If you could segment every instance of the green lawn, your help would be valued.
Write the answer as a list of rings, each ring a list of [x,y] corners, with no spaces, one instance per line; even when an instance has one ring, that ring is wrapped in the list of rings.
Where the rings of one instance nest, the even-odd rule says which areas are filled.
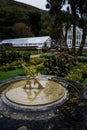
[[[42,50],[31,50],[29,51],[31,55],[33,55],[42,54]]]
[[[16,70],[8,71],[6,72],[0,71],[0,81],[3,80],[11,78],[22,75],[24,75],[24,70],[22,69],[18,69]]]

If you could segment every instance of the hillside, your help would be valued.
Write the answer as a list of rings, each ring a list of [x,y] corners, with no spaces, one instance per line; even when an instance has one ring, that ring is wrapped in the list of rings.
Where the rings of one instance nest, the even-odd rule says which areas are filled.
[[[16,7],[20,8],[24,10],[31,11],[38,11],[40,13],[47,13],[47,11],[39,9],[30,5],[29,5],[22,3],[12,0],[0,0],[0,8],[3,8],[7,6],[10,8],[10,7],[13,8],[11,7]]]
[[[45,28],[47,29],[47,26],[49,26],[45,20],[47,20],[48,14],[48,12],[44,10],[39,9],[30,5],[25,4],[23,3],[17,2],[13,0],[0,0],[0,39],[16,38],[19,37],[29,37],[43,35],[49,35],[47,30],[42,30],[44,29],[42,24],[47,25]],[[43,34],[41,33],[45,32],[45,34]]]

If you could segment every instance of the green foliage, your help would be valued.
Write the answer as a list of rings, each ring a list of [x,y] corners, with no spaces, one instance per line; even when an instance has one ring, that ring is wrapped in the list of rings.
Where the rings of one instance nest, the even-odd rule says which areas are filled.
[[[30,58],[30,53],[25,51],[26,52],[22,53],[14,51],[8,51],[10,52],[5,52],[1,53],[0,58],[0,66],[1,64],[0,69],[2,71],[16,70],[17,70],[17,69],[22,67],[21,64],[22,60],[21,62],[22,59],[26,64],[29,64]]]
[[[39,56],[42,58],[47,58],[53,56],[53,53],[44,53]]]
[[[39,75],[44,73],[44,67],[42,63],[40,64],[34,65],[30,65],[29,68],[34,75]]]
[[[37,72],[36,67],[35,65],[30,65],[29,68],[31,71],[33,75],[34,73],[34,76]]]
[[[29,24],[31,28],[33,34],[35,34],[35,36],[38,36],[41,29],[41,14],[37,12],[29,12],[28,17],[29,15]]]
[[[37,65],[42,63],[44,59],[39,57],[35,58],[32,58],[30,61],[30,65]]]
[[[56,54],[46,59],[46,61],[44,63],[45,70],[47,71],[47,74],[55,75],[60,76],[64,76],[69,73],[69,72],[73,66],[74,66],[76,62],[74,57],[70,55],[63,53],[56,53]]]
[[[69,23],[67,22],[65,20],[67,16],[68,15],[63,15],[64,12],[66,12],[62,10],[64,3],[64,1],[62,0],[53,0],[55,1],[51,0],[49,1],[47,0],[47,2],[49,6],[49,13],[52,18],[52,26],[50,32],[50,34],[52,38],[57,40],[58,41],[62,44],[63,44],[62,41],[63,40],[65,40],[63,36],[63,31],[65,21],[67,24]]]
[[[14,38],[19,37],[19,35],[16,34],[17,26],[16,26],[16,29],[11,29],[14,28],[15,28],[14,25],[17,23],[23,23],[28,27],[27,30],[24,30],[25,29],[21,27],[23,31],[21,31],[20,36],[21,36],[25,37],[27,36],[31,36],[32,32],[35,36],[39,35],[39,33],[41,29],[42,24],[41,21],[43,16],[47,14],[47,12],[43,10],[41,10],[37,8],[21,3],[11,0],[0,0],[0,38],[3,39]],[[20,25],[18,28],[19,31],[17,32],[20,32],[20,27],[19,29]],[[25,32],[27,32],[27,35],[25,35]],[[31,16],[28,15],[31,14]],[[33,16],[33,20],[32,18]],[[24,33],[22,32],[24,31]],[[29,35],[28,33],[29,31]]]
[[[69,91],[70,97],[66,102],[66,103],[61,106],[58,112],[56,110],[56,113],[67,114],[71,113],[77,106],[79,104],[80,100],[79,94],[75,89],[74,91],[73,87],[69,87],[68,89]]]
[[[43,47],[42,50],[43,53],[45,53],[50,49],[47,47]]]
[[[23,53],[22,58],[24,62],[29,63],[30,61],[30,53],[28,51]]]
[[[83,84],[86,88],[87,86],[87,78],[83,81]]]
[[[83,62],[87,63],[87,56],[78,56],[77,58],[78,62]]]
[[[4,66],[4,63],[1,67],[0,65],[0,72],[1,76],[0,74],[0,80],[3,80],[8,78],[18,76],[16,75],[24,75],[25,73],[26,72],[21,72],[20,74],[19,69],[20,67],[20,70],[22,66],[21,65],[21,60],[16,60],[18,61],[14,61],[10,63],[6,63]],[[25,65],[26,63],[27,67],[29,67],[29,68],[32,72],[33,74],[37,75],[41,74],[45,74],[45,70],[43,64],[43,63],[45,59],[46,58],[36,57],[35,58],[31,58],[30,62],[29,63],[28,65],[26,61]],[[23,52],[20,53],[26,57],[26,53],[25,55],[26,52],[23,53]],[[9,74],[9,76],[6,75]],[[18,70],[18,74],[17,73]]]
[[[6,71],[15,70],[19,68],[21,68],[21,61],[15,61],[13,62],[5,64],[7,65],[2,65],[0,68],[1,71]]]
[[[25,62],[29,63],[30,57],[30,53],[29,52],[25,52],[22,54],[19,52],[13,51],[9,51],[11,52],[5,52],[1,53],[0,58],[0,65],[6,65],[7,63],[11,63],[15,61],[17,61],[21,59],[23,59]]]
[[[50,35],[50,34],[49,30],[45,29],[42,29],[39,33],[40,36],[46,36]]]
[[[40,73],[44,71],[44,67],[42,62],[40,65],[39,63],[36,67],[37,71],[38,72]]]
[[[33,55],[37,55],[38,53],[38,49],[33,50],[35,49],[31,50],[29,50],[30,54]],[[39,54],[43,53],[42,52],[42,50],[39,50]]]
[[[43,58],[37,57],[35,58],[31,58],[30,62],[30,66],[29,67],[33,74],[39,75],[37,74],[43,74],[44,72],[44,67],[43,63],[45,59]]]
[[[16,23],[12,26],[12,30],[14,34],[14,36],[19,38],[22,37],[31,37],[35,35],[32,33],[30,27],[29,29],[29,25],[28,27],[25,23],[21,22],[20,23]]]
[[[49,50],[49,47],[45,44],[42,48],[42,52],[45,53]]]
[[[82,74],[82,70],[78,69],[72,71],[65,77],[68,79],[77,81],[81,81],[83,77]]]
[[[71,71],[67,76],[64,76],[68,79],[73,80],[81,82],[83,81],[85,77],[83,77],[87,75],[87,63],[77,63],[77,67],[72,70]]]
[[[50,32],[52,24],[52,17],[51,19],[50,15],[45,15],[42,17],[41,26],[42,24],[41,29],[41,31],[39,33],[40,36],[46,36],[50,35]]]

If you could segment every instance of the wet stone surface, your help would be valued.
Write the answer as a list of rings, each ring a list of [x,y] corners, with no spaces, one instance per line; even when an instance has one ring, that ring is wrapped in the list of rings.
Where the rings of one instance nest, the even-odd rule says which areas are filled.
[[[83,94],[85,100],[86,99],[87,101],[87,92],[86,90]]]

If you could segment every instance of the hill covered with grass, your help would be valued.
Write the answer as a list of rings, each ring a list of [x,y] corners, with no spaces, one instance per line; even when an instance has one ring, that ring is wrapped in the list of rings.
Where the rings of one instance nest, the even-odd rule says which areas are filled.
[[[30,5],[29,5],[22,3],[12,0],[0,0],[0,39],[16,38],[21,37],[26,37],[39,36],[41,30],[43,26],[42,23],[43,23],[42,21],[47,14],[48,16],[48,12],[44,10],[39,9]]]
[[[16,7],[20,9],[21,7],[22,10],[31,11],[37,11],[41,13],[46,13],[46,11],[44,10],[39,9],[30,5],[28,5],[24,3],[19,2],[12,0],[0,0],[0,8],[10,7],[8,8]]]

